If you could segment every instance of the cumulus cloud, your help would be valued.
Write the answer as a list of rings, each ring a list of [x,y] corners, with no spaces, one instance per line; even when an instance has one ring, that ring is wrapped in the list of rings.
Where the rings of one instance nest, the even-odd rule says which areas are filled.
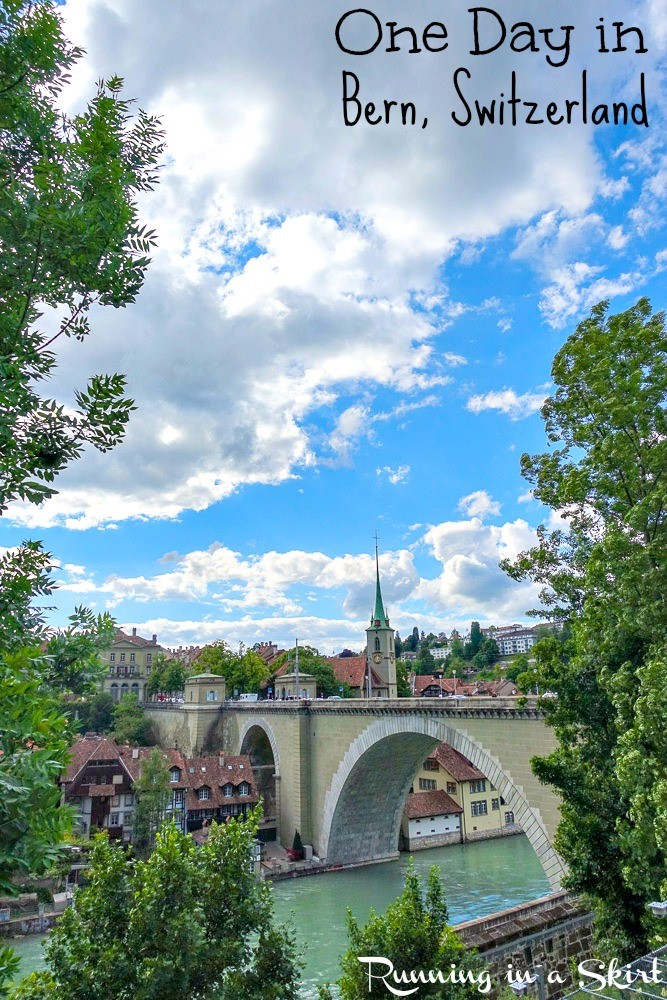
[[[501,506],[499,502],[493,500],[486,490],[478,490],[470,494],[461,498],[458,504],[458,509],[470,517],[481,517],[499,515],[501,510]]]
[[[322,459],[323,426],[345,401],[349,408],[369,406],[368,387],[388,387],[414,402],[414,394],[447,385],[463,356],[438,349],[437,338],[464,308],[488,308],[482,303],[451,303],[442,268],[453,254],[478,251],[509,227],[525,227],[557,210],[566,218],[591,218],[590,205],[605,180],[590,130],[571,128],[564,144],[560,130],[460,129],[443,110],[443,82],[451,77],[451,52],[433,59],[389,55],[364,61],[364,91],[391,97],[401,80],[434,124],[427,130],[343,128],[340,113],[340,73],[350,65],[332,41],[332,5],[297,1],[287,19],[279,3],[264,6],[204,4],[193,17],[182,5],[150,0],[78,0],[63,7],[69,36],[87,49],[66,98],[75,109],[101,76],[123,75],[128,93],[164,117],[169,155],[157,192],[142,200],[141,214],[161,240],[145,289],[131,310],[94,315],[94,334],[85,345],[62,344],[62,365],[56,390],[64,403],[84,372],[126,370],[137,406],[126,442],[103,460],[92,452],[59,478],[60,495],[37,510],[16,505],[11,516],[25,525],[84,527],[117,523],[124,518],[175,518],[184,510],[202,510],[247,484],[282,482]],[[504,49],[485,58],[483,88],[496,95],[504,88],[517,55]],[[552,96],[553,74],[540,55],[523,63],[535,100]],[[581,5],[573,0],[548,0],[539,8],[543,21],[581,22]],[[564,93],[576,82],[583,55],[578,49],[557,75]],[[452,38],[469,37],[468,11],[454,8],[446,14]],[[331,447],[346,461],[351,460],[355,436],[336,426]],[[599,65],[600,85],[611,90],[624,65],[609,59]],[[419,13],[425,24],[443,15],[435,0],[429,0]],[[506,19],[522,17],[522,4],[509,0]],[[623,5],[612,0],[608,20]]]
[[[231,641],[273,638],[284,643],[296,634],[317,646],[320,642],[358,646],[375,596],[375,558],[367,553],[332,556],[317,551],[293,550],[246,556],[218,542],[205,549],[166,553],[159,572],[137,576],[110,575],[103,580],[79,565],[62,572],[58,587],[66,595],[77,595],[112,608],[147,605],[159,608],[159,623],[149,615],[153,631],[167,634],[169,642],[203,642],[220,637]],[[528,609],[538,604],[537,587],[513,582],[497,566],[502,557],[512,558],[536,542],[536,531],[524,520],[486,526],[478,515],[462,520],[448,521],[429,527],[419,538],[420,546],[381,553],[380,566],[383,596],[394,628],[405,629],[422,622],[430,629],[476,619],[500,623],[523,616]],[[312,600],[325,598],[343,611],[344,620],[335,613],[330,619],[304,611]],[[439,567],[435,573],[419,571],[414,550],[428,553]],[[186,604],[198,609],[197,619],[169,617],[169,610]]]
[[[531,583],[515,583],[497,565],[502,558],[513,558],[536,543],[536,533],[523,518],[499,526],[483,524],[481,518],[473,517],[469,521],[445,522],[431,528],[423,539],[442,566],[440,576],[421,582],[418,596],[453,616],[470,620],[483,609],[485,616],[492,620],[505,621],[524,616],[527,610],[539,606],[539,588]]]
[[[507,415],[514,421],[525,418],[538,411],[544,403],[546,395],[542,393],[525,393],[519,396],[514,389],[505,389],[501,390],[493,390],[486,393],[471,396],[466,403],[466,409],[473,413],[478,414],[487,410],[494,410]]]

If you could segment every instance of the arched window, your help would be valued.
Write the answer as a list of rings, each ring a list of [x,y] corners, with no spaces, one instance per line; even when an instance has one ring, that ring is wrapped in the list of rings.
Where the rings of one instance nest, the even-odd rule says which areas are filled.
[[[375,640],[375,648],[376,652],[381,650],[381,646],[379,636],[376,635]]]
[[[127,683],[123,683],[121,686],[120,691],[121,697],[125,696],[128,692],[129,688]]]
[[[114,683],[115,684],[111,684],[110,691],[112,699],[116,702],[119,698],[118,685]]]

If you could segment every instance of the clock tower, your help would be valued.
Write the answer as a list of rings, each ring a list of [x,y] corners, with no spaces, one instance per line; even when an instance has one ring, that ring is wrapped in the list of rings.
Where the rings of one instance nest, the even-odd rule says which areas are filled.
[[[367,639],[366,657],[367,671],[367,677],[372,676],[370,669],[381,678],[384,687],[388,689],[389,698],[397,698],[396,669],[394,638],[394,631],[391,627],[383,603],[380,585],[378,547],[376,538],[376,588],[375,605],[371,617],[370,626],[366,629]],[[371,682],[371,698],[376,695]],[[368,697],[368,688],[363,694]]]

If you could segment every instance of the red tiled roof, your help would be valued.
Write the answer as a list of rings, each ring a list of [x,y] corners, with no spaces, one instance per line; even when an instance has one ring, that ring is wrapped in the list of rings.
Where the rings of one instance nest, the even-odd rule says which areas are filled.
[[[409,819],[417,819],[429,816],[459,814],[463,813],[463,809],[443,790],[420,792],[409,794],[405,807],[405,812]]]
[[[113,761],[120,759],[120,748],[113,739],[99,736],[91,736],[78,740],[70,749],[71,759],[62,781],[68,783],[74,781],[90,759],[99,759]]]
[[[170,784],[171,789],[184,789],[187,808],[214,808],[222,804],[243,803],[254,804],[259,800],[249,757],[240,755],[213,755],[209,757],[187,758],[177,749],[159,749],[169,769],[178,768],[180,772],[179,780]],[[90,759],[102,759],[115,760],[128,775],[132,783],[140,777],[143,763],[154,751],[154,747],[133,747],[126,745],[120,746],[111,738],[95,737],[78,740],[71,751],[73,759],[62,781],[67,784],[73,782]],[[108,785],[90,785],[89,794],[97,796],[117,794],[118,786]],[[197,791],[205,786],[210,787],[209,799],[199,800]],[[243,781],[249,785],[249,795],[240,796],[236,790]],[[235,787],[232,796],[223,796],[222,787],[230,783]]]
[[[414,691],[416,696],[423,696],[423,692],[432,686],[443,691],[443,695],[464,694],[470,694],[472,690],[472,685],[463,682],[457,678],[441,678],[430,675],[417,675],[415,679]]]
[[[122,642],[128,642],[133,645],[139,647],[152,647],[162,651],[167,655],[173,655],[166,649],[165,649],[151,639],[146,639],[138,635],[126,634],[122,630],[118,630],[115,635],[111,645]]]
[[[433,759],[458,781],[478,780],[486,776],[460,753],[446,743],[442,743],[429,755],[429,759]]]
[[[327,657],[326,661],[332,668],[336,679],[339,684],[347,684],[352,688],[364,688],[366,668],[366,657],[362,655],[353,657]],[[373,668],[371,678],[373,688],[387,686]]]
[[[494,681],[481,681],[476,684],[474,690],[474,694],[487,694],[492,697],[496,697],[501,693],[503,688],[507,687],[512,689],[504,692],[506,696],[512,696],[518,694],[518,689],[514,683],[506,679],[501,679]]]

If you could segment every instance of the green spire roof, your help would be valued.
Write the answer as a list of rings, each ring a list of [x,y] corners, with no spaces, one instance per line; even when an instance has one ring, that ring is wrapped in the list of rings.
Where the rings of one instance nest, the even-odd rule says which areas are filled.
[[[379,561],[377,543],[376,541],[376,591],[375,606],[371,621],[378,621],[385,623],[388,621],[383,604],[381,592],[379,573]]]

